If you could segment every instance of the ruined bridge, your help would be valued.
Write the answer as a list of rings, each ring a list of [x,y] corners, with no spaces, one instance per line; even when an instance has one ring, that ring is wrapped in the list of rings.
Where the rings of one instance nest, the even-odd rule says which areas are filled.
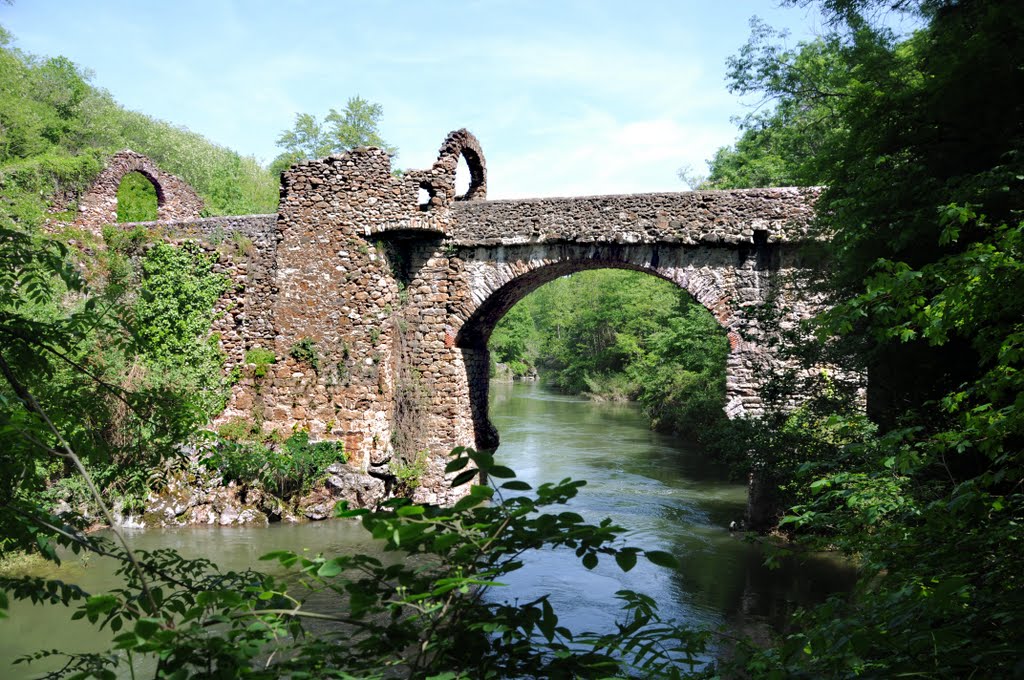
[[[421,501],[449,501],[443,478],[444,455],[455,445],[494,447],[498,439],[487,415],[489,357],[486,344],[496,322],[522,297],[544,283],[579,270],[610,267],[643,271],[676,283],[712,312],[728,333],[731,349],[727,366],[727,412],[731,417],[760,414],[759,385],[781,365],[754,310],[768,304],[781,316],[784,329],[807,315],[815,302],[797,284],[807,267],[798,249],[807,240],[816,189],[763,189],[522,200],[486,201],[486,164],[478,140],[465,129],[448,135],[432,168],[393,175],[388,154],[372,147],[294,166],[283,175],[278,215],[161,221],[168,238],[197,238],[211,244],[241,233],[251,246],[221,262],[237,285],[221,303],[222,314],[215,325],[233,367],[244,363],[244,351],[260,346],[274,350],[277,360],[265,377],[246,369],[221,420],[244,417],[272,428],[306,427],[315,439],[343,439],[351,462],[365,470],[385,466],[392,457],[430,451],[428,476],[418,491]],[[454,174],[461,158],[470,170],[470,189],[457,197]],[[174,192],[158,186],[159,201],[174,201]],[[95,210],[86,219],[110,222],[109,216]]]

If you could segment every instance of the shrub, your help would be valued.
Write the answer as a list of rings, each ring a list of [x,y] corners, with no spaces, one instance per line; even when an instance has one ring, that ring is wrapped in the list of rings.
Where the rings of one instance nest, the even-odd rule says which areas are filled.
[[[327,470],[332,464],[347,461],[343,442],[337,441],[310,442],[307,431],[299,430],[280,443],[269,440],[258,440],[256,426],[243,419],[236,419],[224,424],[218,432],[221,437],[209,460],[220,472],[225,483],[235,482],[240,484],[257,485],[283,498],[307,492],[324,479]]]
[[[396,494],[401,495],[406,495],[420,485],[420,481],[427,470],[428,450],[420,450],[411,461],[405,461],[394,457],[388,464],[389,471],[395,479],[396,485]]]
[[[289,352],[290,356],[300,362],[308,364],[314,371],[319,372],[319,358],[316,349],[316,342],[312,339],[308,337],[303,337],[294,344]]]
[[[233,442],[242,442],[253,441],[259,433],[259,429],[254,422],[244,418],[232,418],[218,427],[217,434],[223,439]]]
[[[273,351],[259,347],[255,347],[247,351],[244,358],[246,364],[254,364],[253,376],[258,377],[263,377],[267,375],[268,370],[268,366],[276,362],[276,357]]]

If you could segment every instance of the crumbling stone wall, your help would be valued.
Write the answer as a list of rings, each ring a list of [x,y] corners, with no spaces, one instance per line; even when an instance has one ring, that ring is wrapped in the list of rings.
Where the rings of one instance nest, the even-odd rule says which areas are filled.
[[[97,232],[104,224],[117,224],[117,192],[123,177],[132,172],[140,172],[155,186],[158,207],[157,212],[159,221],[189,220],[198,218],[203,208],[203,202],[196,192],[183,180],[160,169],[148,157],[130,150],[124,150],[113,155],[104,169],[86,192],[79,198],[76,225]]]
[[[273,348],[278,358],[262,394],[266,427],[278,429],[305,428],[316,438],[343,438],[350,461],[366,469],[384,466],[389,459],[395,376],[394,319],[399,304],[399,285],[380,246],[367,236],[382,223],[401,221],[420,216],[417,200],[417,184],[410,178],[392,177],[388,154],[378,149],[359,149],[344,155],[300,163],[284,173],[278,225],[279,237],[272,316],[275,335]],[[313,350],[304,355],[297,347]],[[237,399],[231,408],[240,408]]]

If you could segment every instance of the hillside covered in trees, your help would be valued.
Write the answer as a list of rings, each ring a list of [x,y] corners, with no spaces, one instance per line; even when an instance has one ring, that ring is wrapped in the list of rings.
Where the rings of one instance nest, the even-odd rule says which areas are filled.
[[[14,38],[0,26],[0,182],[6,199],[0,209],[23,225],[38,223],[53,209],[72,210],[75,196],[88,186],[102,168],[106,157],[126,147],[150,157],[163,169],[184,178],[203,197],[208,215],[244,215],[276,212],[279,180],[254,159],[217,145],[188,130],[123,108],[106,92],[91,85],[89,72],[63,57],[40,57],[22,52],[14,46]]]

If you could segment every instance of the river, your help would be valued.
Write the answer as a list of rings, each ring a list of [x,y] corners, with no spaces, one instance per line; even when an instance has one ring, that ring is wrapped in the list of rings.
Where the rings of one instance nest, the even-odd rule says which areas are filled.
[[[592,571],[585,570],[571,551],[541,551],[530,556],[523,569],[504,579],[509,587],[494,590],[492,598],[527,601],[547,591],[562,624],[579,631],[608,628],[618,613],[613,593],[625,587],[641,591],[657,600],[662,615],[696,625],[743,626],[762,621],[780,627],[796,606],[817,601],[829,593],[850,589],[855,574],[836,560],[822,557],[785,560],[779,569],[764,568],[762,550],[726,530],[730,521],[743,517],[746,485],[726,481],[723,473],[696,447],[679,438],[652,432],[634,404],[597,403],[581,398],[557,394],[536,383],[491,383],[491,417],[502,438],[496,457],[531,485],[570,477],[588,481],[570,507],[593,523],[605,517],[628,529],[624,542],[637,547],[670,551],[680,560],[681,568],[675,572],[640,561],[632,571],[623,574],[612,561],[604,560]],[[208,556],[225,568],[266,567],[257,557],[273,549],[308,550],[327,554],[366,550],[366,535],[357,524],[343,520],[293,525],[279,524],[264,528],[193,528],[129,532],[133,548],[173,547],[186,556]],[[69,612],[59,607],[38,607],[13,602],[9,619],[0,620],[0,668],[4,679],[30,678],[53,665],[9,666],[14,658],[43,647],[82,651],[102,649],[110,637],[81,621],[69,622]],[[47,575],[78,583],[93,592],[116,585],[107,561],[94,558],[86,560],[70,559]]]

